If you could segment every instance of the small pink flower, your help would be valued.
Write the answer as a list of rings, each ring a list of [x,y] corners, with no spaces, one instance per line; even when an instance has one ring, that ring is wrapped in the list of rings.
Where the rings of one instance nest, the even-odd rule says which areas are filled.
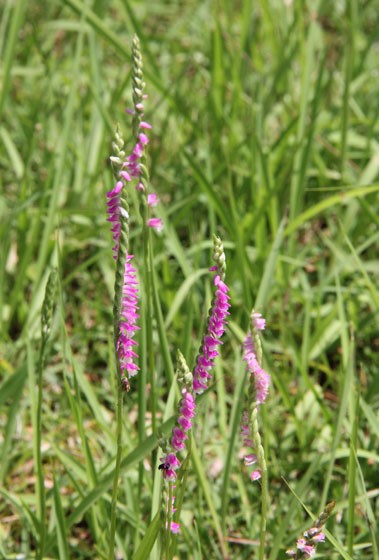
[[[297,548],[302,551],[305,555],[305,558],[309,558],[313,557],[316,553],[316,549],[315,546],[307,544],[306,543],[305,539],[299,539],[297,543]]]
[[[173,432],[173,436],[171,440],[171,444],[173,449],[177,451],[179,451],[185,448],[185,441],[188,437],[185,433],[184,431],[177,427],[174,427]]]
[[[142,129],[146,129],[148,130],[152,128],[152,126],[148,123],[144,121],[141,121],[140,124],[140,128]]]
[[[320,542],[325,542],[325,534],[322,532],[319,533],[314,535],[312,539],[313,539],[313,541],[317,543]]]
[[[149,141],[147,136],[143,133],[140,133],[139,136],[139,141],[140,141],[142,145],[144,145],[148,144]]]
[[[131,181],[131,177],[128,172],[127,172],[123,170],[120,172],[120,176],[126,181],[129,182]]]
[[[252,316],[253,317],[254,325],[257,330],[264,330],[266,321],[265,320],[260,313],[256,312],[254,312]]]
[[[170,529],[173,534],[177,534],[180,533],[180,524],[175,522],[171,522],[171,526]]]
[[[260,479],[261,477],[261,472],[258,470],[254,471],[250,474],[250,477],[252,481],[256,481]]]
[[[251,466],[257,462],[257,458],[256,454],[252,453],[245,455],[244,460],[245,465],[247,466]]]
[[[168,453],[165,457],[161,458],[161,463],[159,468],[162,472],[163,477],[168,480],[175,480],[177,476],[175,471],[182,465],[179,460],[174,453]]]
[[[161,232],[163,229],[163,223],[162,219],[158,218],[152,218],[147,221],[148,228],[149,226],[159,232]]]
[[[153,207],[157,206],[159,202],[159,199],[156,193],[150,193],[152,194],[148,194],[147,199],[148,206]]]

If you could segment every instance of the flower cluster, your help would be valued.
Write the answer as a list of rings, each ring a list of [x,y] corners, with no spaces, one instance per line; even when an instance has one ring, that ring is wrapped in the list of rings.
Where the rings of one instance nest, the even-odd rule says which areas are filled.
[[[120,195],[123,188],[124,184],[122,180],[117,180],[115,187],[111,191],[107,192],[107,209],[108,217],[107,221],[111,222],[111,228],[112,236],[114,241],[114,245],[112,249],[113,253],[113,258],[117,261],[119,245],[119,240],[121,232],[121,228],[120,215],[121,212]],[[125,218],[128,219],[128,214],[125,209],[123,212]]]
[[[314,526],[310,529],[306,530],[303,534],[297,541],[297,545],[296,550],[292,549],[286,551],[286,554],[292,558],[299,560],[303,560],[311,558],[316,555],[316,547],[318,543],[325,541],[325,535],[322,529],[335,506],[335,502],[333,501],[326,505],[324,509],[315,522]]]
[[[243,344],[244,354],[243,358],[247,365],[248,372],[254,376],[255,392],[256,393],[255,398],[257,404],[261,404],[266,400],[270,384],[270,376],[260,365],[257,352],[257,339],[253,332],[256,336],[257,331],[265,329],[265,320],[259,313],[253,312],[251,317],[252,321],[252,332],[249,332]]]
[[[155,193],[151,194],[147,193],[149,181],[149,176],[146,164],[145,148],[149,141],[146,132],[152,128],[150,124],[144,120],[144,100],[148,97],[144,93],[145,83],[143,79],[143,67],[139,39],[134,35],[132,51],[132,57],[133,67],[132,71],[133,109],[126,111],[133,116],[133,132],[136,139],[136,143],[132,152],[126,159],[124,166],[125,171],[137,180],[136,189],[141,193],[143,202],[149,208],[157,205],[159,201]],[[147,213],[145,217],[147,227],[153,228],[157,231],[163,230],[163,221],[159,218],[150,218]]]
[[[243,446],[253,449],[255,448],[254,442],[251,436],[251,432],[249,424],[249,418],[248,413],[246,410],[243,414],[241,429],[241,435]],[[257,463],[258,459],[256,453],[252,452],[244,455],[244,462],[247,467],[253,466]],[[255,469],[250,475],[251,480],[254,481],[261,479],[261,473],[260,469]]]
[[[147,170],[145,149],[149,142],[147,132],[153,127],[143,119],[144,113],[144,100],[147,96],[143,92],[145,85],[143,80],[142,61],[138,38],[134,36],[132,57],[133,65],[132,75],[133,85],[133,109],[126,111],[133,116],[133,133],[135,145],[128,156],[124,149],[124,141],[117,128],[113,146],[113,155],[110,157],[116,181],[114,188],[107,193],[107,211],[114,243],[112,251],[117,264],[116,272],[115,303],[114,309],[116,334],[115,338],[117,354],[122,378],[125,388],[129,390],[129,378],[135,375],[139,369],[135,362],[137,355],[135,351],[136,342],[133,337],[138,328],[136,323],[138,318],[138,283],[135,269],[130,262],[133,256],[129,254],[128,247],[129,223],[129,210],[127,200],[127,185],[134,183],[136,190],[141,192],[146,208],[155,207],[160,201],[155,193],[147,193],[149,179]],[[150,218],[146,212],[146,225],[160,231],[164,225],[159,218]]]
[[[122,378],[126,389],[129,389],[129,378],[137,374],[139,367],[132,361],[137,357],[137,353],[133,350],[137,343],[134,339],[134,334],[140,328],[135,324],[139,317],[138,312],[138,281],[136,277],[136,271],[130,262],[134,255],[127,255],[125,264],[125,268],[122,292],[120,320],[119,323],[119,336],[117,342],[117,351]]]
[[[229,307],[230,307],[228,291],[228,286],[222,281],[220,276],[216,275],[214,279],[214,283],[216,290],[210,316],[208,322],[207,332],[203,339],[201,351],[198,357],[194,373],[193,389],[196,394],[202,393],[207,387],[208,381],[211,377],[210,371],[214,366],[215,358],[219,355],[218,348],[222,343],[221,338],[225,330],[225,325]]]
[[[120,172],[120,176],[126,183],[136,179],[135,190],[142,192],[149,207],[154,207],[158,205],[159,199],[156,193],[146,194],[146,168],[143,162],[145,148],[149,142],[148,136],[144,132],[140,132],[141,129],[148,130],[152,128],[150,124],[142,120],[138,122],[139,132],[137,141],[130,155],[127,156],[123,164],[123,168]],[[159,218],[149,218],[147,221],[147,226],[155,229],[160,232],[163,228],[163,221]],[[143,104],[142,102],[138,104],[139,108],[139,116],[143,115]],[[133,110],[127,112],[134,114]]]
[[[180,467],[181,463],[177,456],[177,453],[184,450],[186,446],[185,442],[188,438],[188,434],[192,427],[192,421],[195,415],[195,399],[192,390],[192,375],[184,358],[179,350],[177,353],[177,378],[182,387],[181,392],[182,397],[179,403],[177,419],[173,430],[171,439],[169,443],[162,442],[161,446],[166,455],[160,459],[161,463],[159,467],[166,482],[170,483],[172,491],[176,488],[172,484],[177,478],[177,471]],[[167,503],[167,517],[171,520],[172,516],[175,511],[174,504],[176,496],[172,495],[171,504]],[[180,530],[180,526],[177,522],[170,521],[170,531],[177,534]]]
[[[177,457],[176,453],[185,449],[185,440],[188,439],[188,433],[192,426],[192,419],[195,414],[195,400],[193,394],[183,387],[182,392],[182,398],[179,405],[179,413],[176,424],[173,430],[171,441],[171,452],[167,453],[166,456],[161,459],[161,464],[159,468],[162,470],[163,477],[168,480],[175,480],[177,476],[176,471],[181,465],[181,463]]]
[[[300,557],[297,551],[289,550],[286,552],[290,557],[295,558],[305,558],[303,559],[312,558],[316,553],[316,544],[325,541],[325,534],[321,531],[316,528],[312,528],[304,532],[304,537],[297,539],[297,549],[300,553]]]
[[[180,533],[180,524],[174,521],[172,521],[172,517],[176,511],[175,504],[175,495],[173,494],[171,496],[171,506],[169,505],[170,499],[169,495],[167,498],[167,509],[168,517],[170,520],[170,529],[171,533],[176,534]],[[175,485],[171,485],[173,486],[171,488],[173,493],[175,491]],[[168,521],[166,521],[166,530],[168,527]]]
[[[168,445],[163,442],[162,447],[165,454],[161,459],[160,469],[165,480],[171,484],[178,478],[177,471],[182,465],[176,454],[186,448],[186,442],[195,414],[195,395],[206,389],[208,380],[211,376],[210,370],[214,365],[214,360],[219,354],[218,350],[224,330],[229,307],[228,287],[223,281],[225,274],[225,256],[221,240],[215,236],[213,258],[216,265],[210,269],[217,272],[214,279],[216,290],[208,319],[207,330],[202,342],[201,351],[197,359],[193,377],[183,357],[178,351],[178,382],[182,382],[181,399],[179,405],[179,413],[173,430],[171,439]],[[171,523],[170,528],[171,532],[177,532],[181,529],[178,524]],[[169,520],[173,512],[174,497],[168,515]]]
[[[260,440],[257,419],[258,408],[267,398],[270,382],[270,376],[260,365],[262,354],[259,336],[258,332],[265,329],[265,320],[260,314],[253,311],[251,315],[251,330],[248,334],[243,344],[243,358],[246,363],[247,370],[249,375],[249,382],[251,398],[249,400],[252,407],[251,414],[245,410],[243,415],[241,427],[241,436],[243,445],[252,450],[244,455],[245,466],[249,467],[259,463],[259,468],[252,471],[250,475],[251,480],[255,481],[261,478],[261,470],[264,464],[263,449],[259,448]]]

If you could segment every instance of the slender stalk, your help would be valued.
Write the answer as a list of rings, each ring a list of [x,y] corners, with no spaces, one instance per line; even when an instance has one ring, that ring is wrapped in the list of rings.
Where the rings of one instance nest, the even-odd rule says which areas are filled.
[[[116,456],[116,460],[112,493],[111,508],[110,538],[108,560],[114,560],[114,549],[116,526],[116,511],[119,479],[120,475],[120,469],[122,453],[122,421],[123,399],[123,389],[120,380],[121,373],[118,366],[118,377],[119,381],[118,386],[116,416],[116,443],[117,447]]]
[[[259,560],[264,560],[265,556],[266,531],[267,521],[267,514],[269,502],[268,485],[267,467],[265,459],[265,454],[259,429],[258,419],[260,406],[264,403],[267,397],[270,383],[270,377],[261,366],[262,360],[262,347],[259,334],[259,331],[265,329],[265,321],[260,314],[253,310],[251,314],[251,330],[244,342],[244,359],[247,364],[247,369],[250,374],[249,379],[248,399],[249,407],[249,414],[245,416],[243,421],[242,432],[244,444],[252,449],[254,453],[246,455],[245,460],[247,463],[252,465],[258,463],[258,469],[250,474],[252,480],[261,479],[261,506],[260,529],[260,543],[258,556]]]
[[[153,338],[153,312],[152,289],[152,245],[150,228],[148,226],[148,221],[150,217],[150,209],[148,203],[148,196],[150,180],[145,150],[142,150],[139,161],[139,188],[140,213],[142,220],[143,281],[144,289],[144,345],[145,353],[144,358],[141,362],[141,370],[139,376],[138,412],[139,416],[138,431],[139,441],[142,442],[146,436],[145,422],[146,408],[146,387],[149,379],[150,385],[150,398],[153,433],[156,431],[156,401],[155,378],[155,366]],[[132,56],[132,83],[134,112],[133,113],[133,135],[136,143],[140,142],[141,134],[141,126],[143,115],[145,94],[144,96],[145,83],[143,79],[143,64],[139,38],[135,35],[133,39]],[[145,470],[142,464],[139,465],[138,492],[142,491],[143,482]],[[138,542],[140,531],[137,522],[136,529],[136,542]],[[139,502],[136,506],[136,515],[139,520]],[[152,465],[156,462],[155,452],[153,452]]]
[[[146,287],[147,309],[147,333],[148,355],[148,366],[151,374],[150,377],[151,390],[150,394],[152,423],[152,428],[154,434],[156,431],[156,408],[157,410],[156,399],[155,360],[153,348],[153,327],[152,323],[153,315],[152,286],[153,280],[152,272],[153,268],[153,250],[151,240],[151,233],[150,229],[144,226],[147,231],[146,234],[146,250],[144,250],[144,259],[146,254],[146,260],[145,275]],[[147,207],[147,215],[149,210]]]
[[[156,429],[156,399],[154,366],[155,364],[153,348],[153,332],[152,323],[153,313],[152,290],[152,245],[151,232],[148,226],[148,221],[150,217],[150,209],[147,201],[150,179],[147,164],[146,153],[144,149],[140,158],[140,174],[139,181],[142,186],[140,193],[140,213],[142,217],[143,268],[143,280],[145,289],[146,309],[146,338],[147,358],[146,369],[150,372],[152,427],[154,433]],[[133,122],[133,134],[136,142],[138,142],[141,130],[141,123],[143,115],[144,95],[145,83],[143,79],[143,63],[138,36],[134,36],[133,40],[132,57],[133,69],[132,73],[133,89],[133,103],[134,107]],[[140,385],[140,394],[139,405],[143,411],[146,407],[145,398],[145,391],[147,376],[142,372],[141,380],[145,379],[145,385],[141,382]],[[141,441],[145,436],[145,427],[143,422],[139,427],[139,435]]]
[[[36,430],[36,460],[37,480],[38,512],[38,516],[40,523],[40,537],[38,553],[38,559],[42,560],[44,555],[46,536],[46,496],[44,482],[44,477],[42,457],[42,413],[43,391],[43,367],[46,342],[45,336],[43,337],[40,349],[38,368],[38,375],[37,390],[38,394],[37,399]]]
[[[44,299],[41,312],[41,342],[38,366],[38,371],[36,421],[35,455],[37,475],[38,515],[40,523],[40,538],[38,554],[38,559],[42,560],[44,557],[47,529],[46,524],[46,495],[44,481],[44,477],[42,455],[42,415],[43,393],[43,369],[44,365],[46,348],[51,329],[52,318],[54,310],[56,281],[56,270],[52,269],[47,282]]]
[[[168,495],[167,518],[166,532],[165,547],[165,560],[169,560],[171,556],[170,551],[171,537],[171,533],[170,529],[172,520],[172,509],[171,505],[173,496],[173,484],[170,482],[168,485],[169,490]]]
[[[348,469],[348,478],[349,482],[347,520],[347,550],[350,555],[353,556],[354,544],[354,536],[355,538],[354,529],[356,520],[355,511],[356,495],[357,491],[356,484],[357,445],[359,421],[359,404],[360,396],[358,391],[356,391],[355,399],[352,422],[352,431],[350,441],[350,449]]]

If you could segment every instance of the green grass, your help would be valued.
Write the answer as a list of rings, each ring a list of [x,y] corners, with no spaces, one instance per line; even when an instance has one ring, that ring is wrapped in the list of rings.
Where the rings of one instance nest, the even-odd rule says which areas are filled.
[[[308,2],[298,0],[143,2],[60,0],[32,2],[4,0],[0,8],[0,182],[0,298],[1,320],[0,365],[0,558],[107,558],[116,442],[117,376],[112,344],[114,265],[104,196],[114,183],[108,159],[117,121],[129,143],[132,124],[124,109],[131,106],[131,43],[134,32],[140,36],[147,88],[146,117],[152,124],[148,157],[152,188],[162,199],[158,212],[166,224],[162,235],[154,237],[153,343],[147,344],[141,328],[139,341],[143,363],[155,363],[123,399],[123,452],[116,510],[116,547],[119,558],[159,558],[164,533],[159,512],[163,511],[157,435],[169,435],[177,399],[173,376],[177,347],[193,368],[212,295],[210,267],[213,233],[223,238],[227,259],[227,282],[231,289],[231,316],[211,390],[199,402],[181,515],[182,532],[176,540],[178,558],[258,558],[260,527],[260,486],[250,481],[240,459],[239,427],[245,379],[240,345],[247,331],[253,305],[268,319],[263,339],[264,362],[274,381],[260,419],[268,471],[269,502],[266,559],[279,560],[329,501],[337,501],[327,525],[327,542],[318,546],[318,558],[377,559],[379,399],[378,340],[379,111],[377,65],[379,15],[374,1]],[[58,268],[56,308],[50,336],[44,350],[40,407],[38,399],[41,310],[50,269]],[[142,227],[136,196],[131,197],[130,244],[137,263],[142,263]],[[143,300],[141,325],[149,324]]]

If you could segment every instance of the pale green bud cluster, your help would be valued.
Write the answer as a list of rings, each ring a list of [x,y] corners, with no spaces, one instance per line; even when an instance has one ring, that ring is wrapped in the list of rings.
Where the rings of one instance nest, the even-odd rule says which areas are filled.
[[[226,261],[223,244],[221,240],[218,236],[214,235],[213,238],[213,253],[212,257],[218,269],[218,272],[222,280],[224,280],[226,271]]]
[[[180,385],[185,387],[190,392],[192,389],[193,376],[182,353],[177,349],[177,367],[176,372],[178,381]]]
[[[114,175],[117,180],[119,179],[119,172],[122,168],[126,158],[126,153],[123,148],[124,148],[125,143],[121,133],[120,125],[117,124],[115,132],[115,136],[112,145],[112,149],[113,153],[110,157],[111,165],[112,163],[112,168]]]

